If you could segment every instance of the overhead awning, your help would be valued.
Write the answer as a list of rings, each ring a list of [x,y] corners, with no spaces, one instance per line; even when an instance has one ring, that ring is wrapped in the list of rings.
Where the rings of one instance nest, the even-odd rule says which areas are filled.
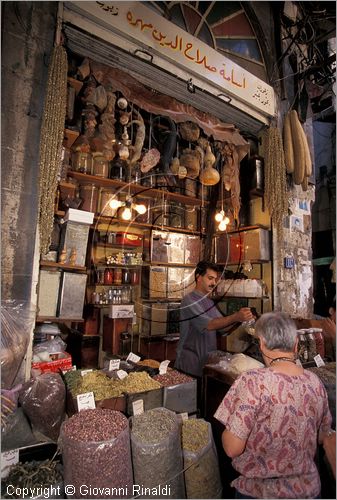
[[[109,32],[109,37],[105,36],[105,31],[100,27],[93,28],[93,20],[88,19],[68,9],[66,1],[65,5],[63,30],[66,36],[66,44],[70,50],[77,54],[105,64],[111,67],[123,70],[148,87],[192,106],[203,112],[211,114],[226,123],[234,124],[241,132],[256,135],[269,123],[269,119],[255,110],[250,109],[245,105],[223,94],[223,99],[211,93],[211,88],[199,81],[189,73],[177,68],[175,73],[167,70],[153,62],[153,57],[149,53],[128,40],[121,40],[120,36]]]

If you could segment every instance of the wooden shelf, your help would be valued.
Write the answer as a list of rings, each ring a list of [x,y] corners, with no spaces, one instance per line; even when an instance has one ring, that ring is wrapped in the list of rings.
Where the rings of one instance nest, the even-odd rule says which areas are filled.
[[[109,264],[102,262],[98,262],[93,264],[97,267],[101,267],[105,268],[109,267],[114,268],[139,268],[143,266],[145,264]]]
[[[46,261],[41,261],[40,263],[40,267],[58,268],[61,269],[65,270],[76,271],[86,273],[87,271],[86,267],[80,266],[76,266],[68,264],[64,264],[56,262]]]
[[[97,228],[97,223],[108,224],[110,227],[115,225],[118,226],[123,226],[130,227],[131,223],[133,228],[134,227],[143,229],[162,230],[167,232],[171,232],[188,234],[194,236],[203,236],[204,234],[199,231],[195,230],[191,230],[182,228],[178,228],[167,226],[156,225],[149,223],[144,223],[125,221],[116,218],[104,216],[96,215],[94,218],[95,228]],[[136,246],[132,248],[137,248]]]
[[[272,228],[263,225],[257,224],[258,225],[248,226],[243,226],[237,229],[235,229],[219,232],[221,231],[217,231],[215,234],[215,235],[219,235],[227,233],[227,234],[238,233],[240,232],[253,230],[260,229],[264,229],[270,231],[271,229]]]
[[[65,211],[60,210],[56,210],[54,214],[60,217],[64,217],[65,215]]]
[[[160,262],[152,261],[151,262],[147,262],[143,264],[145,265],[152,266],[174,267],[180,267],[195,268],[196,264],[175,263]]]
[[[90,303],[89,305],[100,308],[113,306],[116,305],[121,306],[134,305],[134,303],[132,302],[128,303],[115,304],[111,303],[105,304],[100,304]]]
[[[98,242],[93,244],[94,247],[103,248],[122,249],[124,248],[130,250],[135,250],[135,252],[141,253],[142,251],[142,246],[136,246],[123,244],[111,243]]]
[[[237,298],[237,299],[258,300],[270,300],[270,297],[268,296],[261,296],[257,297],[247,296],[241,295],[243,296],[235,296],[226,294],[223,296],[219,297],[214,297],[214,301],[215,300],[219,302],[223,300]]]
[[[65,318],[57,317],[41,316],[37,316],[36,321],[37,322],[42,323],[46,322],[63,323],[70,323],[68,322],[75,323],[80,323],[84,322],[84,319],[82,318]]]
[[[252,264],[264,264],[272,262],[269,260],[259,260],[246,259],[242,259],[242,261],[240,262],[235,263],[221,262],[216,262],[216,265],[223,266],[235,266],[235,267],[239,266],[243,266],[244,261],[247,260]]]
[[[202,200],[183,195],[176,193],[172,193],[166,190],[151,188],[137,184],[133,184],[113,179],[109,179],[77,172],[73,171],[69,171],[68,176],[76,179],[82,184],[94,184],[98,186],[107,188],[112,187],[116,192],[116,189],[126,194],[130,191],[133,194],[140,194],[152,198],[157,198],[162,199],[163,195],[165,199],[178,202],[189,205],[200,206],[202,205]],[[208,202],[204,200],[204,205],[208,205]]]
[[[138,286],[138,284],[134,285],[130,284],[103,284],[98,283],[94,284],[87,284],[87,287],[95,287],[93,288],[102,287],[109,287],[116,288],[123,287]]]

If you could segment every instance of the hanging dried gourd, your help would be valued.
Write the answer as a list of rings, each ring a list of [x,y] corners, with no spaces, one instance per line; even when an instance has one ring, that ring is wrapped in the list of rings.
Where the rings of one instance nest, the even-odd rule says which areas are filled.
[[[206,149],[206,153],[204,157],[204,168],[199,175],[199,179],[202,184],[210,186],[214,185],[218,183],[220,179],[220,174],[213,166],[216,160],[216,158],[212,152],[210,145],[208,145]]]
[[[305,175],[305,155],[301,127],[296,110],[292,110],[290,113],[290,119],[292,135],[293,140],[294,162],[294,170],[293,175],[294,183],[298,185],[302,183]]]
[[[284,120],[283,133],[284,152],[286,169],[287,173],[290,174],[294,172],[294,153],[293,146],[292,133],[290,119],[290,113],[287,113]]]
[[[263,141],[264,147],[265,183],[265,201],[270,213],[274,225],[276,229],[280,242],[283,232],[283,218],[287,215],[288,207],[288,198],[286,184],[286,171],[282,138],[279,129],[275,127],[269,127],[265,132]]]
[[[180,165],[186,167],[188,176],[193,179],[197,178],[200,172],[200,160],[198,154],[195,150],[189,149],[185,149],[180,157]]]
[[[132,153],[132,156],[130,162],[130,168],[134,167],[138,160],[140,159],[145,139],[145,128],[144,121],[139,111],[137,111],[137,118],[131,121],[128,126],[132,127],[133,125],[137,125],[137,131],[135,140],[134,145],[129,148]]]

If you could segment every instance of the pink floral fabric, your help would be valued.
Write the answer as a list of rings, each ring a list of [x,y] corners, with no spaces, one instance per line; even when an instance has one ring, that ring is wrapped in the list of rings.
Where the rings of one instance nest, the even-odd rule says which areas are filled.
[[[241,475],[230,484],[240,492],[255,498],[315,498],[320,492],[320,481],[314,458],[317,446],[318,432],[330,430],[331,418],[325,388],[317,376],[307,370],[300,376],[291,376],[275,372],[268,367],[245,372],[237,379],[228,392],[214,415],[231,433],[247,442],[244,452],[232,461],[233,466]]]

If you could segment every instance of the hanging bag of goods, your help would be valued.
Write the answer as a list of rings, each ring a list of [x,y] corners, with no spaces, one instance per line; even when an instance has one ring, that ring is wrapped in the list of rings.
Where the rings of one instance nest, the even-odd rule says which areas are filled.
[[[131,442],[135,489],[133,494],[140,498],[173,498],[180,499],[185,498],[185,493],[183,473],[183,463],[181,445],[180,427],[175,413],[164,408],[156,408],[130,418],[131,432]]]
[[[133,482],[128,420],[122,413],[113,410],[96,408],[83,410],[73,416],[62,425],[59,442],[62,451],[64,470],[64,486],[73,485],[73,498],[89,498],[93,499],[116,498],[130,498],[133,494]]]
[[[41,434],[54,441],[58,440],[61,425],[65,415],[66,390],[62,379],[60,375],[56,373],[45,373],[35,378],[28,381],[22,388],[19,395],[19,400],[24,412],[29,419],[34,433],[41,441]]]
[[[211,425],[203,419],[192,419],[183,421],[182,430],[182,443],[184,463],[184,470],[186,493],[186,498],[222,498],[222,487],[219,470],[218,459],[212,433]]]

